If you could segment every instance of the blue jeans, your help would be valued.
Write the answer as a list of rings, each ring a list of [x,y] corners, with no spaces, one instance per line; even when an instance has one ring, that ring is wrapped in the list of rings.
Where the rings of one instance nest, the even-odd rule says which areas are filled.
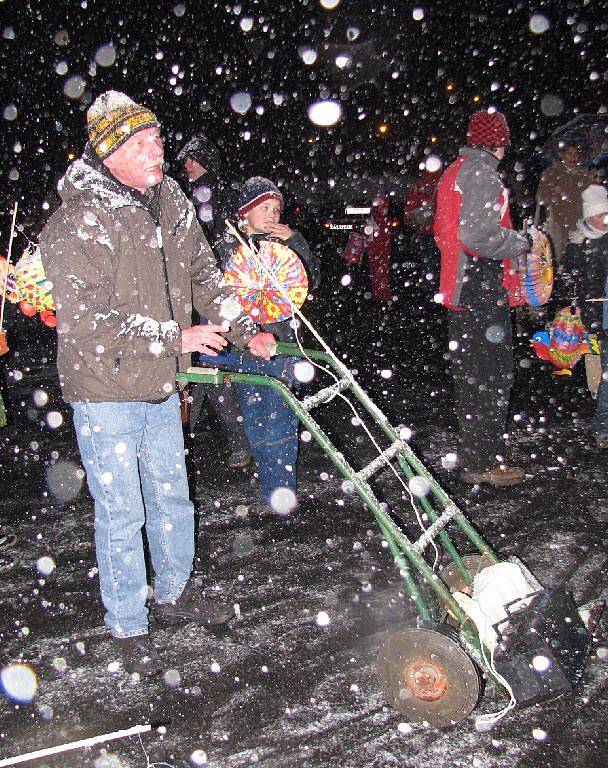
[[[269,503],[274,490],[285,486],[296,492],[296,466],[298,450],[298,417],[271,387],[246,384],[237,384],[237,391],[245,429],[258,470],[260,485],[260,494],[263,501]],[[279,379],[291,389],[296,387],[293,372],[294,358],[277,357],[267,361],[245,354],[222,353],[215,357],[201,355],[200,360],[204,363],[241,372],[265,375]]]
[[[154,575],[154,596],[157,603],[167,602],[180,596],[190,576],[194,555],[194,509],[190,499],[185,465],[183,436],[178,395],[174,394],[167,401],[160,403],[131,402],[73,403],[74,421],[79,447],[95,509],[95,540],[102,601],[106,610],[105,621],[115,637],[139,636],[148,632],[147,607],[148,590],[142,533],[145,525]]]

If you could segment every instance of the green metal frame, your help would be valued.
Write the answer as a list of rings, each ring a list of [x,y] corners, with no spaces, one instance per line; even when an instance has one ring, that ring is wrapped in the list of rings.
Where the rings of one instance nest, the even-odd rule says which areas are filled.
[[[431,611],[412,573],[412,568],[418,572],[458,623],[462,640],[476,660],[496,685],[500,686],[486,662],[477,631],[452,595],[448,588],[423,557],[424,548],[436,537],[452,559],[466,583],[471,584],[472,577],[445,528],[452,520],[481,554],[492,564],[500,562],[500,558],[475,529],[414,453],[408,444],[402,440],[387,418],[357,383],[348,369],[331,355],[322,351],[309,349],[301,350],[296,344],[282,342],[277,344],[277,354],[295,357],[305,356],[331,369],[339,381],[300,401],[281,381],[267,376],[212,369],[202,373],[194,370],[176,375],[178,381],[221,385],[228,382],[252,384],[271,387],[283,398],[344,478],[351,482],[357,494],[373,513],[422,621],[429,623],[432,619]],[[384,458],[379,457],[358,472],[353,469],[310,413],[312,408],[330,401],[339,393],[348,390],[391,442]],[[423,477],[429,484],[429,496],[415,499],[430,522],[427,531],[416,542],[412,541],[382,506],[367,480],[374,472],[383,469],[394,457],[407,480],[417,476]]]

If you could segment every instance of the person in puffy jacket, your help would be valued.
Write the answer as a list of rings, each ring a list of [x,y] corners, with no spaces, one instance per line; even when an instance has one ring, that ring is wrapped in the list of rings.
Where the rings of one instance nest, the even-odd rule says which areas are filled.
[[[444,173],[439,183],[436,200],[435,239],[441,255],[440,292],[442,303],[448,310],[448,337],[454,388],[454,402],[459,428],[458,460],[460,481],[471,484],[511,485],[522,482],[525,474],[521,468],[509,466],[506,459],[504,438],[513,376],[513,358],[510,307],[522,304],[515,260],[529,249],[528,239],[513,230],[509,210],[508,194],[496,170],[509,145],[509,129],[504,115],[494,110],[475,112],[468,123],[467,145],[460,150],[459,157]]]
[[[63,398],[73,407],[75,432],[95,509],[95,545],[105,619],[128,672],[157,672],[162,665],[148,632],[148,586],[142,532],[145,526],[154,578],[152,609],[159,620],[223,624],[232,613],[198,594],[190,581],[194,555],[194,509],[190,499],[185,465],[183,436],[175,375],[189,366],[192,352],[218,353],[229,341],[267,360],[275,341],[271,334],[260,333],[226,284],[197,222],[195,211],[175,181],[163,173],[164,154],[158,119],[151,111],[120,92],[108,91],[97,98],[87,112],[88,142],[81,158],[71,164],[58,188],[63,201],[40,234],[40,249],[46,276],[50,280],[57,313],[58,366]],[[192,325],[192,307],[212,321],[206,325]]]

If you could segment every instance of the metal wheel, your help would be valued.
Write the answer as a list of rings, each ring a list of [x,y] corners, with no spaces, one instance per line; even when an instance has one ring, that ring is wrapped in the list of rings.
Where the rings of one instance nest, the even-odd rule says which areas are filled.
[[[475,664],[446,627],[407,627],[389,636],[379,651],[376,667],[381,686],[391,705],[406,716],[409,721],[418,722],[426,721],[436,727],[445,727],[456,723],[467,717],[475,707],[479,698],[481,687],[479,672]]]
[[[453,594],[456,590],[470,595],[472,588],[472,584],[466,584],[462,575],[454,562],[450,562],[441,572],[440,577]],[[491,565],[491,562],[487,559],[485,555],[477,554],[462,555],[463,562],[471,575],[473,580],[480,571]]]

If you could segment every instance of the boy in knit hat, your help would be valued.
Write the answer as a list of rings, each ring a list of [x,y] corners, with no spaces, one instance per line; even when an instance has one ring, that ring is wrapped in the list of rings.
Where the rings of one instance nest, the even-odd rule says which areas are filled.
[[[448,310],[448,334],[454,389],[454,402],[459,428],[459,480],[471,484],[486,483],[497,486],[518,484],[524,479],[523,469],[506,464],[504,438],[513,374],[513,360],[510,307],[519,305],[519,282],[514,260],[529,249],[527,238],[513,230],[509,211],[508,194],[497,172],[498,165],[508,149],[510,136],[506,119],[500,112],[491,109],[473,113],[467,128],[467,145],[460,150],[459,157],[444,173],[438,186],[435,225],[435,239],[441,254],[440,292],[442,303]]]
[[[246,430],[258,470],[262,504],[258,509],[263,514],[274,512],[280,515],[288,515],[295,506],[296,468],[298,441],[298,419],[277,393],[269,387],[258,387],[242,384],[237,387]],[[301,259],[308,273],[310,288],[318,287],[320,279],[319,265],[303,236],[280,221],[284,202],[282,194],[276,185],[267,178],[256,176],[247,180],[240,189],[237,209],[238,225],[251,248],[257,250],[262,240],[277,240],[292,249]],[[289,386],[294,386],[293,359],[279,358],[269,361],[255,361],[245,353],[237,362],[238,370],[265,374],[281,379]],[[272,333],[279,341],[291,341],[295,338],[291,318],[281,322],[263,325],[262,330]],[[216,248],[223,268],[240,243],[227,232]]]
[[[564,253],[563,266],[563,277],[569,298],[580,305],[583,319],[587,332],[597,334],[601,348],[601,371],[596,410],[592,425],[596,443],[599,448],[608,448],[608,352],[608,302],[586,302],[587,298],[608,298],[608,194],[606,188],[598,184],[591,184],[582,193],[582,208],[583,218],[578,221],[575,229],[570,235],[570,241]],[[598,360],[593,356],[586,356],[585,362],[588,367]]]
[[[194,556],[194,509],[189,497],[178,395],[175,390],[175,373],[188,368],[192,351],[215,354],[230,341],[268,360],[274,337],[259,332],[250,319],[239,312],[238,302],[223,280],[191,206],[175,181],[163,174],[164,151],[156,115],[121,92],[109,91],[98,98],[87,112],[89,141],[83,154],[68,169],[58,188],[63,202],[39,236],[44,271],[51,282],[57,312],[58,366],[63,397],[73,407],[75,428],[88,485],[95,504],[95,540],[102,601],[106,610],[105,619],[129,672],[155,672],[163,667],[148,634],[148,587],[142,533],[145,526],[154,578],[153,611],[161,621],[196,621],[208,625],[226,622],[232,612],[200,596],[189,582]],[[193,304],[212,324],[191,326]]]

